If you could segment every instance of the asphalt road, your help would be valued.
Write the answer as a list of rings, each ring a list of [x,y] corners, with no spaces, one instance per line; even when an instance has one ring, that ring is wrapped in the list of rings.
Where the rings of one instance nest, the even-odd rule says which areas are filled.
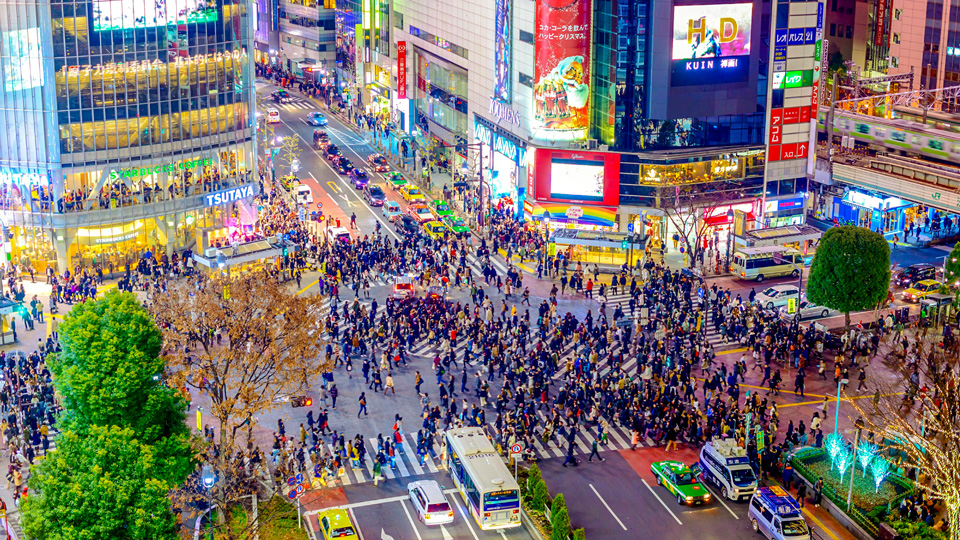
[[[377,487],[370,484],[343,489],[347,502],[338,506],[348,510],[362,540],[469,540],[494,539],[527,540],[533,539],[524,527],[492,531],[483,531],[469,514],[462,497],[457,491],[449,487],[453,483],[445,472],[409,478],[402,482],[388,481]],[[407,495],[406,486],[408,482],[427,478],[436,480],[441,486],[446,486],[445,496],[455,514],[453,522],[443,525],[426,525],[420,521],[414,508]],[[311,510],[306,513],[311,519],[315,530],[319,525],[316,517],[321,510]]]

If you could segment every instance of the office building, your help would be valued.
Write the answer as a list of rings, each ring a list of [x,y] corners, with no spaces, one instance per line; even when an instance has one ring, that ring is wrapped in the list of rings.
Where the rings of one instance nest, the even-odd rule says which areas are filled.
[[[245,204],[260,188],[250,177],[256,163],[253,55],[254,22],[246,0],[218,0],[214,5],[198,0],[96,0],[92,1],[0,0],[0,66],[5,79],[0,101],[0,220],[7,235],[3,246],[12,261],[32,263],[39,272],[54,264],[61,271],[81,265],[101,264],[106,271],[127,268],[147,253],[158,255],[185,248],[200,249],[231,230],[254,223],[257,211]]]

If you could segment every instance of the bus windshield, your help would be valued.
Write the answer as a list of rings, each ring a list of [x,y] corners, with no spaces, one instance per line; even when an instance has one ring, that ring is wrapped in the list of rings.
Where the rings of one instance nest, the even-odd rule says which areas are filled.
[[[515,490],[504,490],[495,492],[485,493],[483,498],[484,504],[484,511],[491,511],[510,508],[519,508],[519,492]]]

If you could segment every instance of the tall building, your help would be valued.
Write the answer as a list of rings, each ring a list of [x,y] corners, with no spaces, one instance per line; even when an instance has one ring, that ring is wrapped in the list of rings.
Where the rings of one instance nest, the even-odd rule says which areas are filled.
[[[256,163],[253,55],[254,20],[247,0],[102,0],[0,0],[0,68],[4,75],[0,103],[0,217],[5,233],[4,248],[12,261],[31,262],[40,271],[56,263],[60,272],[78,265],[101,264],[106,271],[127,268],[147,253],[156,255],[186,248],[201,249],[230,230],[254,222],[256,211],[243,203],[260,189],[250,177]]]
[[[482,167],[494,203],[503,202],[552,229],[565,228],[621,233],[642,228],[664,239],[673,236],[673,225],[664,216],[664,194],[681,188],[704,194],[724,193],[725,203],[698,217],[711,225],[706,234],[725,236],[736,210],[744,210],[754,221],[762,215],[762,198],[792,196],[805,189],[806,173],[769,184],[764,194],[765,119],[769,110],[772,12],[770,2],[735,0],[692,3],[681,0],[515,0],[477,1],[393,0],[392,6],[395,93],[388,116],[399,128],[399,136],[458,172],[464,162],[473,173]]]

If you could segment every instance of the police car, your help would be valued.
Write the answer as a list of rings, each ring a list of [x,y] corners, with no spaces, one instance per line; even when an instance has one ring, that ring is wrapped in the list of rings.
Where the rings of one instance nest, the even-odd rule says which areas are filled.
[[[811,540],[811,529],[807,526],[798,503],[779,486],[758,488],[751,501],[748,514],[754,531],[762,534],[772,540]]]
[[[757,488],[757,479],[744,449],[737,446],[732,439],[716,439],[705,444],[701,451],[699,464],[704,479],[718,487],[722,497],[740,502],[748,500]]]

